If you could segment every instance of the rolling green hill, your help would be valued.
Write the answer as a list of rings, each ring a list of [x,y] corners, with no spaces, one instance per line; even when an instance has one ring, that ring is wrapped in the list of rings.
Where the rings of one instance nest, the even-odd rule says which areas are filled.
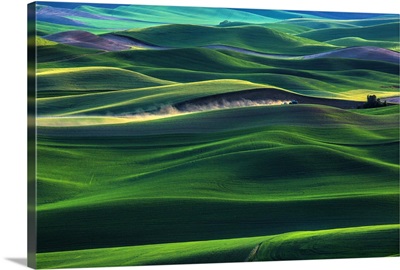
[[[353,28],[367,26],[376,26],[391,23],[399,23],[399,17],[395,16],[381,17],[374,17],[366,19],[355,19],[339,20],[320,18],[297,18],[284,21],[282,23],[288,24],[294,26],[300,26],[315,30],[322,29],[347,28]]]
[[[328,29],[343,28],[361,28],[365,26],[376,26],[391,23],[399,23],[399,18],[395,16],[390,16],[388,17],[379,17],[366,19],[350,20],[339,20],[320,18],[302,18],[296,17],[272,23],[257,24],[263,26],[286,33],[293,34],[298,34],[303,33],[314,30]],[[234,22],[229,21],[219,26],[221,27],[253,25],[251,23],[241,22]]]
[[[356,37],[347,37],[343,38],[329,40],[325,42],[333,45],[346,47],[361,46],[372,46],[389,49],[395,51],[399,52],[400,50],[399,42],[393,41],[387,41],[369,40]]]
[[[180,82],[191,82],[218,79],[236,79],[247,80],[255,83],[272,85],[294,91],[303,90],[318,90],[322,92],[326,91],[336,93],[357,89],[367,89],[378,92],[393,91],[382,86],[397,84],[398,65],[389,63],[351,59],[340,59],[324,58],[304,60],[276,59],[266,58],[229,51],[214,51],[207,49],[182,49],[180,50],[158,51],[119,52],[112,55],[121,61],[132,61],[138,64],[133,69],[139,72],[166,80],[174,80]],[[360,76],[364,80],[353,80],[354,75]],[[172,63],[168,60],[172,57],[176,61]]]
[[[399,16],[394,14],[394,15],[381,16],[373,18],[357,20],[349,20],[347,21],[353,25],[360,26],[375,26],[382,25],[390,23],[398,23],[400,18],[399,17]]]
[[[229,109],[173,116],[156,120],[145,120],[122,124],[73,127],[39,127],[39,147],[38,145],[40,198],[38,210],[41,244],[39,248],[42,252],[49,251],[138,245],[270,235],[299,230],[314,230],[395,223],[398,218],[398,195],[396,189],[398,182],[398,113],[370,116],[322,106],[288,105]],[[135,231],[125,229],[127,224],[135,224]],[[99,224],[101,218],[102,227],[82,225]]]
[[[256,255],[264,259],[268,259],[262,256],[267,252],[260,254],[259,244],[262,243],[263,247],[269,242],[273,242],[276,245],[280,239],[285,245],[288,241],[290,235],[275,235],[273,236],[267,236],[221,240],[190,242],[166,244],[147,245],[134,247],[114,248],[109,248],[90,250],[58,252],[39,254],[38,257],[42,262],[43,267],[60,268],[72,267],[101,266],[105,264],[112,266],[159,264],[183,264],[195,262],[200,263],[237,262],[241,262],[252,259],[254,260]],[[380,226],[360,227],[327,231],[306,232],[292,233],[290,236],[295,239],[308,240],[307,236],[316,236],[324,239],[329,239],[330,234],[339,233],[346,234],[343,242],[336,241],[342,248],[345,244],[356,239],[358,243],[363,244],[368,243],[370,248],[376,248],[381,256],[387,256],[392,254],[398,250],[393,244],[393,238],[386,237],[391,235],[395,236],[398,226],[394,225],[384,225]],[[302,248],[302,253],[308,252],[312,253],[314,250],[305,243],[298,248]],[[281,253],[275,255],[272,259],[281,259],[289,253]],[[321,258],[323,255],[315,254],[314,258]],[[353,256],[361,257],[363,255],[352,253]],[[136,258],[132,259],[132,254],[139,254]],[[110,258],[106,255],[111,253],[115,256]],[[358,250],[365,250],[365,245]],[[293,252],[295,249],[291,247],[290,251]],[[280,251],[284,249],[280,247]],[[348,255],[347,251],[344,255]]]
[[[39,20],[37,25],[38,33],[42,36],[64,31],[75,30],[87,31],[96,34],[106,33],[112,31],[119,31],[127,29],[142,28],[173,23],[187,24],[216,25],[225,20],[244,21],[248,23],[265,23],[278,21],[277,19],[243,11],[230,9],[197,8],[185,7],[151,6],[120,6],[116,8],[105,8],[86,5],[83,5],[74,9],[68,14],[59,13],[59,16],[77,23],[81,25],[75,25],[63,24],[60,22],[51,22]],[[84,12],[87,16],[83,16],[80,12]],[[54,17],[54,12],[50,14]]]
[[[299,25],[289,24],[284,21],[282,22],[268,23],[258,24],[254,24],[243,22],[232,22],[228,21],[221,24],[217,25],[217,27],[227,27],[248,26],[263,26],[269,28],[267,29],[272,29],[283,33],[290,34],[298,34],[304,32],[306,32],[312,30],[312,28],[310,28],[303,26]]]
[[[40,69],[37,73],[38,97],[45,97],[71,95],[93,92],[109,91],[133,88],[140,88],[170,84],[174,82],[161,80],[154,78],[135,72],[117,68],[103,67],[82,67],[80,68],[66,68],[44,69]]]
[[[367,110],[358,110],[356,111],[357,113],[373,115],[380,115],[391,114],[395,114],[400,112],[400,107],[398,106],[390,106],[388,107],[374,108]]]
[[[44,63],[49,63],[53,67],[58,67],[62,62],[72,60],[77,58],[81,58],[83,56],[91,55],[100,53],[103,51],[93,49],[83,48],[78,48],[73,46],[61,44],[57,43],[58,44],[51,44],[43,39],[38,38],[42,45],[37,47],[37,61],[39,64]]]
[[[311,232],[298,232],[281,235],[263,242],[258,247],[257,252],[254,256],[254,260],[258,260],[262,261],[269,260],[285,260],[308,259],[318,259],[331,258],[333,249],[336,256],[339,252],[341,257],[346,258],[359,258],[368,257],[370,252],[374,252],[376,255],[381,257],[397,255],[399,248],[398,244],[399,236],[399,225],[389,225],[387,226],[361,227]],[[350,244],[353,248],[348,248]]]
[[[310,30],[328,29],[333,28],[351,28],[357,26],[346,20],[334,20],[324,19],[302,18],[296,18],[294,19],[287,20],[283,22],[281,23],[283,23],[294,26],[299,26],[306,27]]]
[[[205,46],[212,45],[225,45],[261,52],[270,53],[296,55],[321,52],[334,49],[335,46],[286,34],[269,28],[260,26],[220,27],[209,27],[194,25],[165,25],[167,26],[152,27],[143,29],[120,32],[116,34],[140,40],[155,45],[166,47],[180,48]]]
[[[111,266],[123,266],[157,264],[177,264],[197,262],[197,263],[228,262],[244,262],[251,251],[259,242],[269,238],[267,235],[263,237],[259,237],[219,240],[161,244],[147,245],[132,247],[107,248],[88,250],[58,252],[44,253],[38,254],[38,258],[41,262],[42,268],[65,268],[69,267],[102,266],[106,265]],[[111,258],[107,255],[111,253],[115,255]],[[132,254],[137,254],[137,258],[132,258]]]
[[[133,6],[121,6],[114,9],[93,7],[91,6],[82,6],[77,9],[83,11],[90,12],[94,14],[107,15],[119,18],[134,20],[141,22],[164,24],[169,24],[173,23],[184,24],[216,25],[223,21],[228,19],[234,21],[244,21],[252,23],[263,23],[276,21],[276,19],[239,10],[229,9],[200,8],[171,6],[142,6],[137,5]]]
[[[259,84],[271,85],[300,93],[313,90],[313,95],[320,96],[330,95],[338,97],[348,91],[359,89],[364,89],[365,93],[362,100],[372,91],[382,96],[394,95],[397,89],[386,87],[398,84],[398,65],[391,63],[355,59],[319,58],[306,60],[296,59],[277,59],[248,55],[236,52],[223,50],[218,51],[205,48],[191,48],[193,49],[155,50],[138,50],[104,53],[95,53],[89,54],[63,61],[44,63],[40,65],[44,68],[63,67],[86,68],[90,66],[104,66],[122,68],[163,80],[184,83],[222,79],[233,79],[244,80]],[[113,90],[113,86],[106,86],[113,81],[105,81],[105,86]],[[55,53],[58,45],[49,47]],[[126,89],[134,88],[134,83],[132,86],[126,85]],[[360,80],[353,80],[354,76],[364,79]],[[99,74],[100,80],[107,77]]]
[[[131,114],[139,112],[154,111],[160,108],[160,106],[173,104],[201,97],[229,92],[233,92],[266,87],[263,85],[253,84],[245,81],[233,80],[218,80],[216,81],[210,81],[198,82],[187,84],[176,84],[164,86],[134,89],[118,91],[111,91],[104,93],[93,93],[80,95],[48,98],[43,98],[38,101],[38,112],[40,116],[53,115],[58,115],[91,114],[103,115],[107,112],[117,114]]]
[[[67,14],[63,11],[58,13],[58,19],[63,18],[76,23],[80,25],[61,24],[62,22],[54,22],[42,21],[40,16],[37,26],[38,32],[40,36],[71,30],[81,30],[90,32],[96,34],[100,34],[112,31],[119,31],[127,29],[142,28],[173,23],[186,24],[216,25],[225,20],[243,21],[249,23],[265,23],[279,21],[274,18],[238,10],[230,9],[201,8],[183,7],[157,6],[121,6],[114,8],[97,7],[88,5],[83,5],[73,9]],[[54,17],[54,12],[49,15]],[[40,6],[45,7],[45,5]]]
[[[339,28],[327,29],[315,30],[304,33],[299,34],[298,36],[303,37],[322,42],[327,41],[334,39],[349,37],[356,37],[371,40],[388,41],[395,42],[399,42],[399,21],[396,22],[373,26],[364,27],[348,28]]]
[[[397,101],[399,90],[399,66],[398,61],[399,21],[396,15],[276,11],[128,5],[112,6],[50,3],[47,7],[40,4],[37,10],[37,35],[28,39],[29,47],[36,43],[37,164],[36,183],[37,268],[48,268],[256,261],[399,256],[399,130],[400,116]],[[386,107],[360,109],[368,95],[375,95],[382,100],[391,99]]]
[[[248,13],[252,14],[256,14],[261,16],[266,17],[277,19],[280,21],[295,18],[315,18],[324,19],[318,15],[314,14],[308,14],[301,11],[294,11],[276,10],[272,10],[252,9],[239,9],[241,10]]]
[[[292,70],[300,73],[303,71],[313,71],[317,72],[332,71],[367,70],[382,72],[396,75],[398,65],[391,63],[352,59],[345,59],[319,58],[303,60],[297,59],[280,59],[254,56],[227,50],[216,50],[204,48],[193,48],[189,49],[178,49],[163,51],[154,51],[148,50],[128,51],[108,53],[104,56],[118,60],[118,63],[134,63],[133,68],[149,67],[160,68],[176,68],[197,71],[201,71],[221,73],[250,73],[257,72],[268,73],[269,70],[280,69]],[[174,59],[173,63],[168,59]]]
[[[134,115],[146,112],[155,113],[154,117],[158,117],[162,114],[171,106],[178,106],[169,109],[175,110],[192,111],[203,110],[209,107],[223,107],[225,102],[230,106],[238,106],[270,104],[281,104],[296,100],[303,104],[322,104],[342,108],[355,108],[362,105],[370,91],[366,90],[348,91],[337,93],[325,91],[316,91],[306,90],[290,91],[264,84],[257,84],[239,80],[215,80],[181,84],[182,83],[169,84],[135,73],[128,73],[126,82],[122,81],[118,86],[113,83],[108,86],[104,84],[105,89],[95,89],[97,80],[90,81],[90,75],[98,76],[98,72],[90,68],[87,73],[60,75],[64,81],[65,89],[54,90],[55,86],[48,85],[49,92],[39,93],[41,97],[38,101],[38,112],[41,117],[64,116],[75,116],[79,118],[80,114],[95,116],[113,116]],[[84,76],[88,80],[87,84],[81,84],[81,87],[93,87],[93,89],[77,89],[70,93],[70,87],[67,83],[71,76]],[[132,74],[136,76],[137,80],[142,79],[142,84],[162,83],[165,85],[149,87],[119,90],[115,87],[131,86]],[[386,91],[377,92],[381,98],[393,96],[395,92]],[[103,70],[99,68],[100,72],[115,72],[119,76],[126,75],[118,70]],[[59,79],[51,74],[50,79],[47,80],[48,84],[53,79]],[[119,120],[126,122],[123,118]],[[110,87],[114,87],[113,91]]]
[[[271,29],[288,34],[297,34],[311,30],[310,28],[299,25],[296,25],[288,24],[285,21],[281,22],[262,24],[262,26],[264,26],[270,29]]]

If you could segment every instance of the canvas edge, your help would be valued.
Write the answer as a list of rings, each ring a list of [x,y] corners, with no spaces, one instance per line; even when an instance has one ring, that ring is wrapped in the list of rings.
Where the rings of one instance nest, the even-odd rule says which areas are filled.
[[[27,199],[28,203],[27,207],[28,223],[27,231],[28,235],[27,248],[27,267],[36,268],[37,235],[36,210],[36,140],[36,2],[27,4],[27,25],[28,29],[27,44],[27,83],[28,87],[27,92],[28,99],[27,108],[28,115],[27,116],[28,153],[27,183],[28,197]]]

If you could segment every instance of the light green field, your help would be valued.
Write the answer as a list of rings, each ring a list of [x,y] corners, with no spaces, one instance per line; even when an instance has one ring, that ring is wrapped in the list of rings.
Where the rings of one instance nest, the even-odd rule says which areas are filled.
[[[40,47],[45,46],[50,46],[57,45],[58,43],[53,41],[47,40],[38,36],[36,36],[36,38],[35,42],[36,46]]]
[[[332,250],[343,249],[342,257],[363,257],[366,251],[366,246],[381,256],[397,255],[392,253],[397,243],[394,239],[399,232],[399,225],[384,225],[379,226],[360,227],[308,232],[297,232],[279,235],[232,239],[178,243],[147,245],[134,247],[112,248],[107,248],[95,250],[89,250],[62,252],[56,252],[49,254],[39,254],[38,259],[43,259],[43,266],[53,268],[84,267],[95,267],[104,265],[115,266],[121,266],[155,264],[168,264],[203,263],[237,262],[263,260],[302,259],[319,259],[331,256]],[[360,245],[359,254],[352,249],[346,249],[347,245],[355,242]],[[319,239],[318,244],[310,245],[311,240],[315,239]],[[132,258],[132,254],[137,254],[136,258]],[[278,250],[272,254],[272,250]],[[112,258],[108,254],[113,254]],[[65,258],[60,261],[60,257]]]
[[[130,88],[140,88],[163,85],[171,84],[174,82],[157,79],[139,73],[118,68],[104,67],[82,67],[80,68],[65,68],[39,69],[37,73],[38,89],[39,87],[38,96],[41,97],[45,97],[54,96],[58,97],[68,95],[84,93],[119,90]]]
[[[335,254],[345,258],[359,258],[368,257],[370,252],[382,257],[387,256],[398,256],[395,249],[398,249],[399,225],[387,225],[385,226],[361,227],[312,232],[298,232],[281,235],[265,241],[259,245],[257,252],[254,256],[254,260],[280,260],[319,259],[330,258],[334,249]]]
[[[43,261],[43,268],[61,268],[110,265],[108,266],[124,266],[154,264],[182,264],[187,263],[234,262],[244,262],[251,251],[259,242],[269,238],[270,237],[258,237],[238,239],[202,241],[178,243],[146,245],[134,247],[110,248],[76,251],[47,253],[38,255],[38,259]],[[137,254],[137,258],[132,258],[132,254]],[[108,255],[113,253],[113,258]],[[86,259],[81,260],[82,257]]]

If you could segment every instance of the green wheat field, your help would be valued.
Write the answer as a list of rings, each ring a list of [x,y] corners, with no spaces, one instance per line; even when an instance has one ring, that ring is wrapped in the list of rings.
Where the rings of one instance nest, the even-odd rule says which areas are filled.
[[[147,265],[399,256],[399,15],[341,13],[160,6],[108,5],[38,2],[36,6],[36,35],[30,37],[29,44],[36,46],[37,110],[37,268],[56,268]]]

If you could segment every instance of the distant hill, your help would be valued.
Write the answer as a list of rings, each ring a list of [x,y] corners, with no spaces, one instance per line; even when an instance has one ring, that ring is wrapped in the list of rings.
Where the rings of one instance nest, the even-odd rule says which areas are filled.
[[[386,49],[375,47],[350,47],[352,48],[347,48],[318,54],[306,56],[302,59],[328,58],[348,58],[365,60],[372,61],[381,61],[390,62],[396,64],[398,64],[400,60],[400,54]]]
[[[45,34],[52,34],[60,31],[79,30],[84,30],[93,33],[105,33],[111,30],[118,31],[127,29],[138,28],[169,24],[185,24],[216,25],[225,20],[259,24],[279,21],[278,17],[283,17],[278,15],[287,13],[279,11],[271,13],[272,17],[264,16],[242,10],[238,10],[226,8],[199,8],[189,7],[130,5],[88,5],[64,4],[60,5],[54,4],[48,6],[44,2],[38,6],[37,19],[39,32]],[[82,29],[76,29],[77,26]]]
[[[161,26],[129,31],[117,32],[116,34],[129,37],[155,45],[176,48],[195,47],[213,45],[224,45],[242,48],[259,52],[281,54],[297,55],[327,51],[335,48],[334,46],[316,41],[287,34],[261,26],[252,26],[230,27],[223,28],[192,25],[179,25],[176,24],[172,25]]]
[[[346,47],[363,46],[371,46],[389,49],[395,51],[399,52],[400,50],[400,46],[399,42],[393,41],[389,41],[369,40],[365,39],[356,37],[347,37],[343,38],[336,39],[330,40],[325,42],[333,45]]]
[[[356,37],[370,40],[391,41],[399,41],[399,22],[394,22],[396,23],[391,23],[373,26],[364,27],[344,28],[338,28],[315,30],[299,34],[298,36],[308,38],[322,42],[334,39],[349,37]]]
[[[348,20],[353,19],[363,19],[374,18],[384,16],[388,15],[387,14],[373,13],[364,13],[344,12],[339,12],[309,11],[295,11],[295,12],[308,15],[311,15],[323,18],[332,19]]]
[[[45,36],[46,39],[60,43],[86,48],[96,49],[109,51],[113,51],[126,50],[130,49],[130,46],[121,42],[116,42],[112,40],[99,36],[93,34],[89,32],[83,31],[69,31],[65,32],[61,32],[56,34]]]

